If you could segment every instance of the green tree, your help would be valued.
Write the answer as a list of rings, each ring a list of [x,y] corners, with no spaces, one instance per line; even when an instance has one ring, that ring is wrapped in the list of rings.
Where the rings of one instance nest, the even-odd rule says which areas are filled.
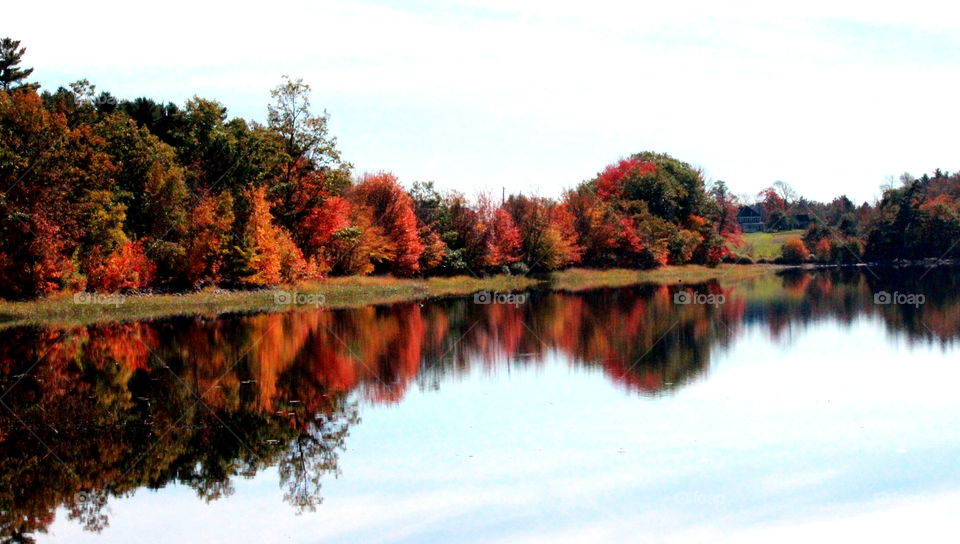
[[[115,179],[114,195],[126,210],[125,229],[132,240],[145,240],[146,254],[158,264],[158,279],[163,282],[170,282],[180,275],[188,230],[187,206],[189,195],[182,167],[177,164],[175,150],[122,113],[106,115],[95,127],[96,132],[106,143],[106,149],[114,163],[118,166]]]
[[[179,108],[173,103],[162,104],[145,97],[141,97],[131,101],[125,100],[118,103],[117,108],[135,121],[141,126],[146,128],[152,133],[171,146],[180,147],[180,142],[177,137],[179,132],[182,118]]]
[[[646,202],[651,214],[671,222],[680,222],[685,220],[692,214],[703,216],[708,215],[705,185],[701,172],[688,164],[678,160],[665,153],[643,152],[630,157],[656,166],[650,169],[633,169],[623,180],[623,195],[626,200],[637,200]]]
[[[0,85],[4,91],[10,91],[22,87],[37,88],[37,84],[21,83],[32,74],[34,68],[19,68],[21,61],[26,49],[20,46],[20,41],[8,37],[0,40]]]
[[[287,177],[291,176],[294,168],[303,158],[317,168],[330,167],[338,167],[341,161],[339,152],[336,148],[336,139],[328,134],[329,114],[325,111],[320,115],[313,115],[310,106],[310,86],[299,79],[292,80],[285,75],[281,84],[271,91],[273,102],[268,108],[268,127],[283,137],[289,160],[287,167]]]
[[[409,194],[413,202],[415,214],[420,222],[425,225],[433,225],[438,220],[443,198],[441,194],[436,190],[434,182],[430,181],[425,182],[415,181],[410,189]]]

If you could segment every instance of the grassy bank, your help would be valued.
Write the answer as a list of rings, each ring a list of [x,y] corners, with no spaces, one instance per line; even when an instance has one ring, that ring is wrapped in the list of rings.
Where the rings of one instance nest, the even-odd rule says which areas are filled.
[[[782,267],[771,265],[736,265],[727,264],[714,267],[709,267],[697,265],[667,266],[652,270],[611,269],[607,270],[578,269],[576,268],[554,273],[551,277],[551,289],[573,291],[605,287],[619,287],[642,283],[672,284],[685,283],[697,283],[711,280],[728,281],[773,274]]]
[[[783,245],[789,238],[798,237],[802,238],[805,232],[804,230],[791,230],[779,232],[760,232],[743,234],[742,237],[744,244],[739,248],[731,248],[737,258],[747,257],[755,261],[761,259],[772,261],[781,255],[781,249]]]
[[[14,302],[0,300],[0,327],[27,324],[51,324],[70,325],[109,320],[147,319],[178,315],[215,315],[223,313],[259,311],[282,311],[295,306],[321,306],[331,308],[346,308],[366,305],[416,300],[443,296],[464,295],[483,290],[507,291],[525,289],[541,282],[535,279],[519,276],[498,275],[485,278],[476,278],[465,276],[422,279],[402,279],[387,277],[353,277],[335,278],[293,286],[282,286],[274,289],[235,291],[215,290],[181,294],[159,294],[122,296],[114,295],[64,294],[34,301]]]
[[[180,315],[201,315],[214,316],[222,313],[264,311],[283,311],[296,306],[321,306],[329,308],[340,308],[470,294],[482,290],[500,291],[521,290],[537,285],[559,290],[572,291],[604,287],[617,287],[640,283],[693,283],[711,280],[729,281],[773,273],[778,267],[763,265],[722,265],[716,268],[689,265],[667,267],[645,271],[618,269],[606,270],[572,269],[552,274],[548,279],[501,275],[482,278],[464,276],[444,278],[402,279],[387,277],[358,277],[338,278],[267,290],[232,291],[214,290],[194,293],[120,296],[112,295],[64,294],[35,301],[21,302],[0,301],[0,327],[34,324],[71,326],[103,321],[147,319]]]

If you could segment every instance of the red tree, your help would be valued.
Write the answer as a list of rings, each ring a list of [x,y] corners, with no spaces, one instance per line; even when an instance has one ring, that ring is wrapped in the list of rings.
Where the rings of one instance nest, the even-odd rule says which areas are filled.
[[[390,271],[399,275],[408,276],[417,273],[420,269],[419,259],[425,248],[419,238],[417,220],[410,197],[399,184],[396,177],[388,172],[372,175],[365,175],[350,194],[352,200],[371,209],[373,215],[374,223],[382,227],[391,244],[394,255],[390,263]]]
[[[598,175],[596,186],[596,195],[602,199],[607,200],[619,195],[622,189],[622,181],[629,175],[636,172],[642,175],[648,175],[653,173],[656,169],[656,165],[638,158],[630,158],[628,159],[623,159],[614,164],[608,165],[603,172]]]
[[[221,271],[225,263],[227,246],[234,220],[233,207],[233,200],[229,192],[216,196],[203,196],[190,216],[190,239],[187,249],[186,270],[187,280],[195,287],[199,287],[201,283],[217,284],[221,279]]]
[[[566,203],[562,203],[552,208],[550,214],[550,225],[551,231],[556,233],[558,254],[557,268],[580,262],[584,249],[580,244],[579,236],[577,232],[575,223],[576,219]]]
[[[143,246],[141,242],[134,243],[129,241],[119,246],[104,259],[99,259],[99,254],[94,255],[93,260],[95,264],[89,269],[87,286],[92,290],[100,292],[115,292],[141,289],[147,287],[153,279],[156,267],[145,255]]]
[[[787,208],[787,204],[785,200],[774,188],[770,187],[763,190],[758,193],[758,199],[762,202],[764,213],[768,215],[776,211],[785,212]]]
[[[492,267],[498,267],[516,262],[520,259],[521,237],[520,232],[510,214],[502,208],[498,208],[493,214],[487,233],[487,250],[485,258],[485,265]]]
[[[253,272],[246,280],[253,285],[276,285],[283,281],[296,282],[310,276],[313,272],[307,264],[300,250],[294,243],[288,231],[275,224],[266,195],[266,190],[263,186],[247,190],[245,194],[250,203],[250,211],[246,226],[244,238],[249,256],[248,265]]]

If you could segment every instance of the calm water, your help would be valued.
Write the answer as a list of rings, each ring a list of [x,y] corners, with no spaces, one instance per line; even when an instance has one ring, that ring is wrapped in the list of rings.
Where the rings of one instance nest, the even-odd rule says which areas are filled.
[[[41,542],[127,542],[660,541],[956,541],[960,494],[960,358],[960,296],[956,271],[920,271],[799,273],[727,285],[701,284],[685,292],[723,304],[675,304],[677,287],[639,287],[566,293],[533,292],[524,305],[476,304],[469,298],[338,311],[316,310],[212,319],[200,317],[66,329],[21,328],[0,330],[0,531]],[[923,295],[923,305],[875,304],[875,292]]]

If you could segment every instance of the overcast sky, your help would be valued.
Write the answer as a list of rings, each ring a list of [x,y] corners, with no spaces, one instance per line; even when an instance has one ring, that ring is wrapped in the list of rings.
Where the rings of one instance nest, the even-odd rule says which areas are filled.
[[[474,1],[261,2],[208,6],[195,1],[138,4],[129,2],[16,2],[4,7],[5,32],[28,48],[25,64],[35,68],[34,79],[50,90],[82,77],[122,98],[146,97],[179,103],[194,95],[221,100],[232,115],[264,121],[270,91],[285,73],[312,84],[314,106],[327,109],[343,155],[361,171],[393,170],[402,181],[435,180],[439,186],[468,192],[509,190],[556,195],[623,156],[642,150],[664,151],[704,169],[710,179],[724,179],[736,193],[754,193],[776,180],[785,180],[807,197],[825,200],[844,192],[856,200],[873,200],[888,175],[959,169],[960,16],[947,2],[900,2],[889,8],[874,2],[809,1],[790,8],[770,3],[666,2],[644,5],[638,2]]]

